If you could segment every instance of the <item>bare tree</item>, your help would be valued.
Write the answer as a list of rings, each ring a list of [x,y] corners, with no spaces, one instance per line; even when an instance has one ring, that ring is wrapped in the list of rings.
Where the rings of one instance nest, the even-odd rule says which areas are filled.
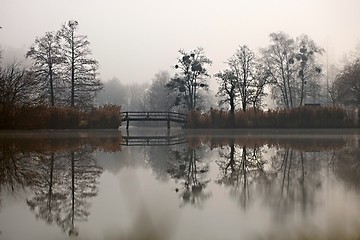
[[[262,58],[264,62],[271,77],[271,81],[273,84],[273,95],[278,101],[278,103],[288,108],[292,108],[295,106],[294,91],[296,75],[296,67],[294,59],[295,51],[296,48],[295,41],[286,34],[282,32],[277,33],[271,33],[270,36],[271,44],[266,48],[262,49]]]
[[[300,101],[299,105],[302,106],[306,97],[306,93],[319,87],[319,85],[316,80],[318,80],[322,70],[320,66],[316,61],[316,54],[322,54],[325,50],[315,45],[317,44],[306,35],[301,35],[297,40],[297,47],[299,52],[295,56],[295,58],[299,64],[298,76],[300,80],[300,88],[298,88],[300,97]],[[311,86],[308,91],[306,91],[305,86],[307,85]]]
[[[249,100],[253,107],[254,111],[263,107],[263,99],[268,95],[265,91],[265,87],[270,83],[270,74],[263,64],[261,63],[257,63],[255,69],[253,73],[253,79],[249,93]]]
[[[178,99],[175,104],[180,105],[181,101],[185,105],[188,110],[193,109],[197,107],[197,100],[199,97],[198,89],[202,89],[208,91],[209,86],[206,81],[209,76],[205,67],[207,65],[211,65],[212,61],[207,57],[206,57],[202,48],[198,48],[188,53],[183,50],[178,51],[182,55],[178,60],[178,64],[175,65],[175,69],[181,70],[167,85],[170,89],[178,94]]]
[[[218,94],[217,92],[216,96],[220,97],[219,105],[221,106],[225,104],[229,104],[230,108],[230,111],[231,123],[234,127],[235,121],[235,108],[237,103],[237,99],[239,95],[238,92],[238,82],[236,76],[235,76],[233,71],[227,69],[227,70],[215,74],[216,79],[217,78],[219,85]]]
[[[98,91],[102,90],[103,85],[98,78],[98,62],[94,59],[90,57],[91,53],[89,46],[89,41],[87,40],[87,36],[77,34],[78,26],[78,21],[69,21],[63,25],[59,32],[60,39],[62,44],[62,51],[64,59],[64,70],[65,74],[64,78],[70,87],[70,106],[73,107],[77,106],[78,107],[85,108],[92,105]]]
[[[360,59],[357,59],[351,63],[347,64],[340,72],[336,79],[336,83],[337,89],[339,96],[339,101],[344,104],[347,105],[359,106],[360,104]]]
[[[238,91],[241,102],[242,111],[246,111],[247,107],[250,102],[249,98],[250,96],[249,92],[251,87],[254,80],[254,76],[253,75],[255,71],[256,62],[255,53],[251,50],[245,45],[238,48],[233,56],[228,60],[228,64],[230,68],[233,72],[237,82]]]
[[[315,96],[319,94],[320,90],[319,85],[316,81],[321,73],[321,68],[316,59],[316,54],[321,54],[325,51],[316,45],[315,42],[305,35],[298,37],[296,41],[285,33],[270,33],[271,44],[266,48],[262,49],[262,60],[269,74],[272,85],[272,93],[273,97],[278,103],[286,108],[292,108],[303,105],[307,95],[311,95]]]
[[[44,36],[40,38],[36,38],[34,45],[30,47],[29,51],[27,52],[26,57],[34,60],[34,70],[39,78],[44,79],[43,89],[49,97],[51,106],[55,106],[55,78],[61,74],[58,74],[60,70],[59,67],[62,62],[60,45],[59,42],[59,36],[51,32],[47,32]],[[62,91],[59,88],[58,91]],[[59,83],[59,81],[56,82]]]
[[[30,106],[39,104],[43,102],[43,96],[39,90],[39,82],[35,76],[34,72],[31,71],[19,63],[14,62],[0,69],[0,107],[2,118],[3,124],[7,125],[11,115],[13,115],[16,108]]]
[[[247,110],[250,104],[256,109],[261,107],[263,97],[265,96],[265,87],[269,81],[269,74],[263,64],[259,62],[254,52],[245,45],[238,47],[235,54],[228,60],[229,69],[226,70],[215,75],[218,79],[220,85],[218,94],[216,95],[222,98],[219,104],[229,103],[230,107],[230,112],[233,116],[235,110],[235,106],[238,104],[238,100],[240,101],[241,107],[244,112]]]

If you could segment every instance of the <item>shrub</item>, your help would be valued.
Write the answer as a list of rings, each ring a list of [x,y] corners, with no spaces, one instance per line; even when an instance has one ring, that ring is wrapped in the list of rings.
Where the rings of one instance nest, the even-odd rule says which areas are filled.
[[[121,124],[122,120],[121,113],[121,108],[120,106],[112,105],[105,105],[100,107],[92,109],[92,111],[88,114],[87,119],[87,128],[95,128],[99,129],[114,128],[118,128]]]
[[[85,113],[80,110],[72,108],[49,108],[50,116],[48,120],[48,128],[53,129],[74,129],[79,128],[80,123],[82,118],[84,118],[84,114]]]
[[[1,121],[0,129],[17,129],[21,130],[42,129],[68,129],[91,128],[118,128],[121,123],[121,109],[119,106],[111,105],[107,105],[96,108],[89,112],[85,112],[76,108],[58,107],[53,107],[39,106],[15,108],[12,111],[8,116],[7,121]],[[0,108],[0,114],[2,113]]]

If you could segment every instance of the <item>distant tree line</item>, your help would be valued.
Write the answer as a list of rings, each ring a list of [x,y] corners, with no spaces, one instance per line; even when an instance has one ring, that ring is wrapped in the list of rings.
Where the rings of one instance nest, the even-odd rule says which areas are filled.
[[[71,108],[89,112],[98,105],[121,106],[123,110],[179,111],[184,112],[198,110],[206,112],[210,109],[220,108],[229,112],[229,124],[235,126],[235,112],[240,111],[245,112],[249,110],[256,112],[264,109],[270,97],[274,100],[275,108],[291,110],[309,104],[358,107],[360,102],[359,77],[360,73],[360,53],[356,55],[342,67],[338,69],[332,65],[323,67],[320,60],[325,51],[306,35],[293,38],[283,32],[270,33],[270,44],[256,52],[245,45],[240,45],[226,61],[226,67],[214,74],[209,74],[208,69],[212,62],[205,53],[204,49],[200,47],[190,51],[179,49],[179,56],[173,67],[175,74],[171,75],[166,71],[158,72],[151,81],[141,84],[124,84],[115,78],[102,83],[98,76],[98,62],[91,57],[90,43],[85,35],[78,34],[78,21],[68,21],[56,32],[48,32],[37,38],[25,55],[33,63],[29,67],[19,62],[3,63],[0,56],[0,94],[1,128],[7,128],[19,114],[19,109],[35,107]],[[210,92],[211,79],[216,79],[218,86],[216,94]]]
[[[206,70],[213,63],[206,55],[204,49],[199,47],[191,51],[179,50],[179,57],[174,65],[175,74],[171,76],[167,71],[157,73],[150,83],[124,85],[113,80],[105,83],[105,92],[98,95],[100,102],[110,102],[114,100],[119,102],[128,109],[137,110],[166,110],[187,111],[192,109],[207,110],[211,107],[215,107],[214,101],[215,97],[209,93],[209,87],[212,79],[216,79],[219,87],[216,94],[218,101],[218,106],[227,109],[231,113],[240,110],[244,112],[250,109],[257,110],[264,108],[269,97],[273,98],[276,108],[293,109],[309,104],[356,106],[356,83],[360,82],[356,77],[360,54],[353,62],[347,63],[343,69],[337,70],[333,67],[324,67],[320,62],[325,50],[319,46],[307,35],[302,35],[294,39],[284,32],[270,33],[270,44],[257,52],[244,45],[239,46],[226,62],[227,67],[212,75]],[[120,94],[108,94],[115,91],[114,86]]]
[[[116,98],[117,103],[131,110],[176,111],[191,112],[187,127],[282,127],[286,121],[286,116],[291,116],[295,123],[286,127],[352,127],[357,125],[358,113],[337,108],[340,107],[359,107],[359,101],[359,61],[360,54],[338,71],[335,67],[325,67],[320,63],[321,58],[325,51],[308,36],[304,35],[294,38],[282,32],[270,34],[270,44],[256,52],[245,45],[239,46],[226,62],[226,68],[212,75],[206,70],[213,62],[206,56],[203,48],[197,48],[191,51],[179,50],[179,57],[174,65],[175,73],[172,77],[168,72],[158,72],[150,83],[140,84],[124,85],[114,80],[105,83],[105,91],[99,95],[104,104]],[[273,99],[277,110],[270,112],[263,111],[268,99],[268,94]],[[216,79],[219,87],[215,96],[209,92],[209,87],[212,76]],[[316,105],[335,106],[332,108],[300,109],[306,105]],[[337,119],[322,125],[319,119],[323,119],[328,118]],[[218,99],[218,107],[213,102],[216,95]],[[218,125],[210,120],[216,116]],[[236,113],[239,111],[246,112],[252,110],[247,114]],[[217,111],[217,107],[225,110]],[[300,117],[301,113],[308,117]],[[259,120],[262,115],[265,119]],[[201,121],[196,117],[201,117]]]

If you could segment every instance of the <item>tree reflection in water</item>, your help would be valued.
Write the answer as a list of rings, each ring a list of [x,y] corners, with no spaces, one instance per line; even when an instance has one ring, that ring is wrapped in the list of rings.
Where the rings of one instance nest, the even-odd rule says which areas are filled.
[[[323,170],[328,169],[333,157],[333,151],[329,151],[329,147],[334,145],[332,141],[328,147],[327,144],[317,148],[309,144],[303,145],[298,144],[293,146],[285,143],[280,145],[278,140],[273,142],[266,140],[272,146],[270,153],[267,152],[268,147],[264,145],[264,139],[258,142],[257,140],[249,141],[242,139],[233,138],[223,139],[222,143],[218,142],[213,148],[219,147],[219,158],[215,161],[219,168],[219,178],[215,181],[219,184],[229,187],[231,195],[238,201],[241,208],[245,210],[249,207],[249,203],[253,203],[257,201],[263,201],[275,210],[275,218],[286,218],[290,213],[298,210],[304,214],[312,211],[315,207],[316,202],[315,195],[316,191],[323,187],[325,179]],[[326,150],[322,153],[322,147]]]
[[[271,159],[271,167],[276,174],[271,190],[271,194],[269,191],[269,202],[277,211],[277,217],[283,217],[298,209],[304,214],[313,210],[315,206],[315,191],[323,186],[322,182],[324,179],[321,172],[321,164],[326,163],[325,154],[313,152],[305,152],[301,150],[297,150],[286,148],[282,149],[278,149],[275,155]]]
[[[31,154],[25,151],[20,151],[14,144],[10,143],[0,142],[0,201],[0,211],[1,209],[1,196],[7,194],[16,197],[18,193],[26,187],[32,186],[34,182],[37,175],[35,170],[34,161]]]
[[[75,222],[86,221],[90,213],[90,199],[98,195],[98,180],[103,170],[97,163],[93,155],[95,149],[112,150],[120,149],[121,138],[114,136],[102,141],[97,138],[59,138],[19,139],[14,141],[10,139],[1,139],[0,164],[0,197],[4,191],[9,191],[14,195],[26,187],[33,191],[33,195],[26,199],[26,203],[34,213],[36,218],[44,220],[48,224],[55,224],[61,227],[63,231],[71,235],[79,235]]]
[[[351,147],[339,151],[334,154],[334,160],[332,163],[334,169],[335,175],[339,178],[350,188],[357,189],[355,190],[360,191],[360,149],[357,147]]]
[[[212,194],[221,194],[230,195],[240,208],[248,211],[258,204],[265,208],[280,226],[292,217],[300,218],[317,210],[321,204],[319,196],[331,177],[341,179],[347,186],[359,190],[360,182],[360,154],[358,145],[349,147],[341,138],[318,142],[314,140],[310,142],[304,137],[298,143],[295,138],[289,140],[285,138],[255,138],[249,139],[243,136],[222,137],[192,136],[188,144],[158,148],[128,149],[130,155],[119,165],[134,164],[134,160],[150,167],[160,181],[167,183],[171,177],[176,183],[176,192],[180,199],[180,206],[191,206],[203,208]],[[97,163],[93,153],[104,141],[98,139],[97,143],[84,142],[83,137],[73,141],[53,140],[61,143],[62,147],[54,143],[46,145],[48,141],[37,143],[38,147],[28,147],[9,142],[1,142],[0,161],[0,208],[1,206],[1,196],[10,193],[15,196],[25,188],[31,190],[32,194],[25,200],[37,218],[49,224],[58,226],[69,235],[78,235],[77,223],[87,221],[90,213],[91,201],[98,193],[98,182],[103,170]],[[151,226],[151,216],[146,208],[141,210],[128,234],[120,234],[118,239],[129,238],[136,236],[141,239],[148,237],[167,239],[173,232],[164,234],[162,228]],[[111,150],[120,151],[113,146],[120,146],[120,141],[109,142],[106,148]],[[208,160],[207,150],[215,149],[210,156],[215,164]],[[210,177],[216,176],[215,185],[209,184]],[[144,235],[138,232],[138,227],[144,227]],[[216,188],[216,191],[209,192],[219,185],[226,186],[222,189]]]
[[[206,174],[209,170],[209,164],[202,162],[200,154],[198,153],[202,150],[190,147],[186,147],[185,149],[179,150],[174,151],[174,158],[169,161],[169,166],[168,173],[179,183],[180,187],[175,190],[178,192],[181,200],[182,201],[180,206],[185,206],[183,205],[190,204],[199,208],[203,207],[204,201],[209,198],[211,194],[205,191],[206,185],[210,180],[206,179]]]
[[[251,199],[251,192],[250,186],[255,184],[259,181],[266,179],[264,168],[265,161],[261,157],[262,150],[256,145],[252,148],[247,148],[245,145],[241,147],[236,147],[234,139],[229,139],[229,147],[221,147],[219,150],[220,159],[215,162],[218,164],[220,171],[220,176],[216,182],[230,187],[231,195],[238,199],[240,204],[243,209],[246,209]]]
[[[46,158],[38,163],[39,165],[37,168],[42,170],[36,182],[33,187],[34,192],[34,196],[27,200],[28,204],[34,212],[37,218],[43,219],[50,224],[54,222],[70,235],[78,235],[78,231],[75,226],[75,222],[86,221],[90,213],[89,210],[90,205],[89,200],[98,195],[98,179],[102,172],[102,168],[97,165],[95,160],[92,155],[93,150],[84,145],[81,149],[59,155],[55,159],[55,154],[51,153],[49,164]]]

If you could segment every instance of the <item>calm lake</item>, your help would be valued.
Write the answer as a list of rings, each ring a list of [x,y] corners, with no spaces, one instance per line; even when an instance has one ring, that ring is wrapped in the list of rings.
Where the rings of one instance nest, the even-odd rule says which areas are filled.
[[[231,239],[360,239],[360,130],[317,130],[207,131],[186,132],[179,129],[173,129],[169,132],[165,129],[133,129],[128,131],[74,131],[0,132],[0,239],[9,240],[75,239],[113,240],[128,239],[136,240],[147,239],[172,240],[195,239],[200,240]]]

